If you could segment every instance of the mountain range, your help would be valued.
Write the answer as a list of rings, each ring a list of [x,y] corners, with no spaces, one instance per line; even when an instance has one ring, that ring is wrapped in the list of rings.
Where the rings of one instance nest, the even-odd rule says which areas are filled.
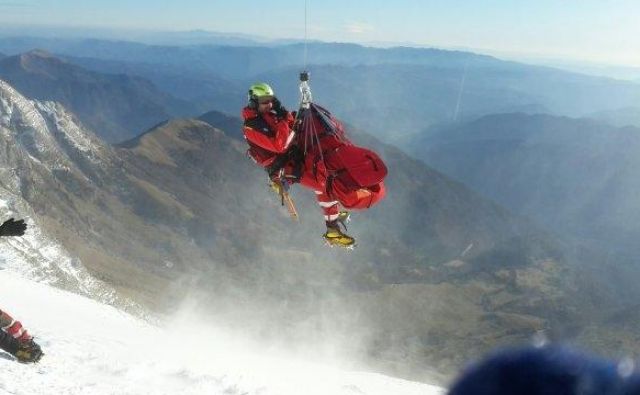
[[[529,114],[544,113],[569,116],[581,116],[600,111],[613,110],[634,105],[640,100],[640,86],[634,83],[574,74],[550,68],[528,66],[515,63],[494,61],[476,65],[472,60],[465,68],[452,59],[448,65],[429,66],[406,64],[385,64],[361,66],[327,65],[317,65],[312,68],[312,83],[315,100],[325,104],[343,118],[359,126],[387,142],[398,144],[405,137],[419,134],[428,127],[435,124],[469,120],[496,113],[524,112]],[[256,79],[270,82],[282,92],[282,98],[285,103],[296,102],[296,81],[292,76],[296,74],[296,69],[286,69],[259,74]]]
[[[30,97],[35,99],[57,101],[73,111],[83,123],[93,130],[103,139],[109,142],[121,142],[136,135],[160,122],[176,116],[195,115],[198,111],[189,102],[175,98],[158,90],[151,82],[143,78],[122,74],[105,74],[91,71],[72,64],[43,51],[37,50],[0,59],[0,77],[15,86]]]
[[[418,134],[430,125],[454,121],[469,120],[489,114],[510,112],[545,113],[566,116],[584,116],[603,111],[614,111],[635,105],[640,98],[640,86],[632,82],[584,75],[541,66],[532,66],[467,52],[420,48],[372,48],[351,44],[329,43],[311,43],[308,47],[308,65],[316,101],[330,108],[343,119],[364,129],[386,142],[396,143],[407,135]],[[204,45],[182,46],[155,46],[123,41],[22,38],[2,38],[0,42],[0,51],[14,55],[35,48],[44,48],[80,66],[104,73],[125,73],[147,78],[166,93],[190,102],[203,112],[211,108],[235,115],[245,101],[247,86],[261,79],[272,84],[285,105],[295,107],[298,102],[298,74],[304,66],[304,46],[300,44],[240,47]]]

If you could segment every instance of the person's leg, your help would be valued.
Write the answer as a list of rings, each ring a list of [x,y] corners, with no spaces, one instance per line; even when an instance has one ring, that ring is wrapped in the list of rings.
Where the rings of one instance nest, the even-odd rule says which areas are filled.
[[[323,191],[315,191],[316,195],[317,201],[322,210],[324,215],[325,222],[328,227],[330,223],[333,223],[338,220],[339,214],[339,202],[334,199],[330,197]]]
[[[30,334],[25,330],[20,322],[13,319],[10,315],[5,312],[0,311],[0,349],[5,351],[16,357],[18,361],[23,363],[36,362],[44,355],[39,345],[35,342]]]
[[[22,325],[20,322],[14,319],[7,313],[0,310],[0,329],[6,332],[11,336],[21,342],[31,340],[31,336],[28,332]]]
[[[305,168],[299,183],[306,188],[313,190],[316,195],[317,201],[322,210],[327,230],[323,236],[328,243],[332,245],[337,245],[345,247],[349,247],[355,245],[355,240],[351,237],[343,233],[340,227],[340,223],[344,224],[349,218],[349,213],[345,211],[340,211],[340,204],[336,199],[331,197],[325,190],[326,186],[317,179],[314,174]]]
[[[6,332],[0,329],[0,349],[4,350],[14,356],[18,350],[19,346],[19,341]]]
[[[346,211],[339,211],[339,202],[332,198],[325,191],[316,191],[316,195],[318,203],[323,210],[325,222],[327,229],[326,233],[323,236],[328,243],[332,245],[338,245],[344,247],[349,247],[355,245],[355,239],[352,237],[344,233],[340,227],[340,223],[344,224],[344,222],[348,219],[349,215]]]

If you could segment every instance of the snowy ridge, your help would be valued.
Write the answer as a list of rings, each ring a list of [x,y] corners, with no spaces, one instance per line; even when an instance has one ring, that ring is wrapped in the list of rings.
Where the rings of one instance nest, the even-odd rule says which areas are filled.
[[[99,141],[99,139],[80,126],[77,119],[59,103],[50,101],[41,102],[37,101],[35,103],[36,108],[49,119],[56,132],[56,136],[62,138],[66,145],[78,151],[82,152],[83,156],[97,163],[106,149],[105,144]]]
[[[79,151],[88,152],[92,149],[92,142],[81,132],[79,127],[75,123],[71,121],[70,116],[62,106],[55,102],[47,101],[45,102],[36,102],[36,107],[41,111],[46,114],[52,119],[53,119],[58,130],[63,130],[67,131],[66,136]]]
[[[49,155],[51,151],[51,147],[56,146],[55,141],[49,132],[46,121],[42,115],[36,108],[34,102],[27,99],[5,82],[0,79],[0,101],[1,105],[0,109],[2,122],[0,126],[17,132],[21,145],[35,158],[41,160]]]
[[[378,374],[342,371],[338,369],[288,358],[265,355],[240,347],[214,330],[204,328],[199,332],[193,327],[198,323],[189,323],[189,327],[172,327],[165,329],[150,325],[116,309],[86,298],[27,280],[5,270],[0,272],[0,299],[3,307],[10,311],[33,333],[45,352],[43,360],[38,365],[23,365],[15,362],[6,354],[0,354],[0,392],[15,394],[161,394],[291,395],[420,395],[443,394],[442,389],[434,386],[386,377]]]
[[[42,102],[27,99],[5,82],[0,79],[0,131],[7,135],[15,134],[23,149],[35,160],[44,164],[50,169],[73,167],[73,163],[68,157],[69,153],[81,153],[83,157],[97,163],[104,161],[109,148],[94,135],[80,125],[73,115],[69,112],[59,103],[48,101]]]

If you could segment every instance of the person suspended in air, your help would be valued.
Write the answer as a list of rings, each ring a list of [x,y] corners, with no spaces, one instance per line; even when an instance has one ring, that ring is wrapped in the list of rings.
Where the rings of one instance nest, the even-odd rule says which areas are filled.
[[[33,339],[33,338],[20,322],[16,320],[5,311],[0,310],[0,348],[14,356],[20,362],[27,363],[39,361],[43,354],[41,348]],[[11,218],[0,225],[0,236],[24,236],[27,226],[23,219],[16,221]]]
[[[252,85],[249,90],[247,106],[242,109],[244,136],[249,145],[248,154],[256,163],[266,169],[273,189],[280,195],[286,194],[290,185],[298,183],[314,191],[324,215],[326,230],[323,237],[329,245],[351,248],[355,245],[355,238],[345,233],[350,214],[346,209],[366,209],[378,203],[385,195],[383,180],[387,172],[386,166],[374,152],[354,145],[345,137],[344,126],[325,109],[311,102],[307,73],[302,73],[301,78],[302,103],[298,112],[290,112],[280,102],[269,85],[263,82]]]

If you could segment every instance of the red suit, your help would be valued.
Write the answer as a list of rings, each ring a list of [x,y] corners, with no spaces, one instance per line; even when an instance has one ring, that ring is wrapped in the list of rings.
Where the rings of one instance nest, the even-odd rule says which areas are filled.
[[[273,111],[260,113],[254,109],[245,106],[242,112],[244,123],[243,129],[245,138],[250,146],[248,153],[256,163],[267,169],[271,177],[282,168],[286,179],[298,181],[303,185],[315,191],[318,203],[322,208],[326,222],[336,221],[339,213],[339,203],[350,209],[362,209],[369,208],[384,197],[385,191],[382,181],[369,188],[345,188],[343,183],[333,182],[333,177],[327,165],[339,150],[353,145],[345,139],[328,133],[318,118],[306,118],[299,128],[304,131],[307,126],[312,126],[317,133],[313,136],[303,132],[296,135],[293,130],[295,121],[292,113],[287,112],[285,116],[277,117]],[[342,132],[342,125],[331,117]],[[313,126],[306,123],[314,122]]]

